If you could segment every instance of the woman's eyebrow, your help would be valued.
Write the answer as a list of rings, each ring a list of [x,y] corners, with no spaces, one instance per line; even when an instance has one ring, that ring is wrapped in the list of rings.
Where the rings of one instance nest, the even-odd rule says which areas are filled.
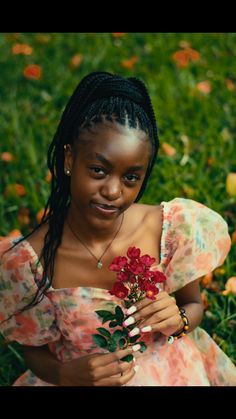
[[[100,161],[104,164],[112,168],[114,168],[114,167],[110,161],[105,158],[105,156],[99,153],[93,152],[95,153],[91,152],[86,155],[86,158],[92,159],[95,158]],[[145,166],[143,165],[134,165],[129,167],[128,166],[127,170],[139,170],[144,169]]]

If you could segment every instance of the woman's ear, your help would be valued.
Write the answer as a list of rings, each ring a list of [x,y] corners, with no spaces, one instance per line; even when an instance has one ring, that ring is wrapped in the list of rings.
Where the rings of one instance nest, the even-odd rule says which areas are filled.
[[[70,174],[71,173],[73,164],[74,157],[71,145],[69,144],[65,144],[64,147],[64,157],[65,155],[64,164],[64,170],[66,174]],[[70,173],[66,173],[69,171]]]

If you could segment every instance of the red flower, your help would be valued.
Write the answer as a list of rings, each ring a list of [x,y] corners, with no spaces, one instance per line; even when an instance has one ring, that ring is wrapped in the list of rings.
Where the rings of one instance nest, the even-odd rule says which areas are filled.
[[[126,272],[120,272],[117,274],[117,278],[118,280],[123,282],[124,281],[128,281],[129,279],[129,274]]]
[[[113,287],[112,290],[109,291],[110,294],[113,295],[117,296],[118,298],[122,298],[122,299],[127,297],[128,293],[128,289],[120,282],[116,282]]]
[[[159,292],[159,290],[156,286],[156,285],[148,283],[149,282],[145,282],[144,284],[144,288],[146,292],[146,297],[150,299],[155,300],[155,294],[156,296]]]
[[[24,69],[23,73],[26,78],[31,79],[39,80],[40,79],[42,75],[42,71],[41,67],[35,64],[31,64],[33,65],[29,65]]]
[[[153,271],[155,272],[150,272],[150,274],[153,282],[154,281],[156,283],[163,283],[166,279],[166,277],[162,272],[158,271]]]
[[[142,264],[136,261],[137,260],[132,260],[127,267],[128,271],[134,274],[135,275],[137,275],[143,272],[143,268]]]
[[[110,264],[109,268],[110,270],[119,272],[120,270],[126,266],[127,262],[127,258],[125,257],[117,256],[119,257],[114,258],[113,262]]]
[[[140,254],[140,249],[135,247],[130,247],[127,252],[127,256],[131,259],[134,259],[139,258]]]
[[[156,259],[149,256],[149,255],[145,255],[140,258],[140,259],[143,264],[148,267],[152,265],[156,260]]]

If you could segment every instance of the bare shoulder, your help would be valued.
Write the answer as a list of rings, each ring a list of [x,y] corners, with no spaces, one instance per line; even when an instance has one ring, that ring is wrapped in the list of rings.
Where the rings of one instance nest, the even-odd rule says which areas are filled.
[[[145,226],[149,227],[152,229],[157,229],[158,231],[162,229],[162,209],[161,205],[157,205],[139,204],[137,203],[132,205],[134,205],[134,211],[136,211],[139,215],[140,221],[145,224]]]
[[[27,239],[27,240],[33,248],[37,255],[39,256],[41,252],[44,245],[44,239],[46,234],[48,230],[48,225],[46,225],[44,224],[30,236]]]

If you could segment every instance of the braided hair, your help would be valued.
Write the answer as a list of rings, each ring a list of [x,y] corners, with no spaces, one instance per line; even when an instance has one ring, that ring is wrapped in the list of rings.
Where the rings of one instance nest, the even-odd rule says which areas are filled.
[[[38,289],[33,299],[22,311],[37,304],[43,299],[45,291],[51,286],[53,275],[56,252],[61,243],[64,223],[70,202],[70,184],[69,179],[64,172],[64,147],[67,143],[73,146],[75,141],[79,139],[80,130],[91,123],[100,121],[103,115],[109,122],[115,116],[117,122],[123,125],[128,124],[132,128],[138,128],[146,132],[152,148],[151,155],[147,171],[139,192],[134,202],[139,201],[145,190],[157,155],[159,144],[156,121],[152,103],[145,84],[140,80],[134,77],[126,78],[106,72],[92,72],[83,78],[76,88],[69,100],[64,110],[52,142],[48,148],[47,163],[52,176],[51,185],[51,193],[46,204],[41,222],[28,234],[15,243],[12,248],[35,232],[43,224],[48,223],[48,230],[44,238],[44,245],[41,252],[38,263],[43,259],[44,263],[42,279],[37,281]],[[46,275],[50,274],[50,278]]]

